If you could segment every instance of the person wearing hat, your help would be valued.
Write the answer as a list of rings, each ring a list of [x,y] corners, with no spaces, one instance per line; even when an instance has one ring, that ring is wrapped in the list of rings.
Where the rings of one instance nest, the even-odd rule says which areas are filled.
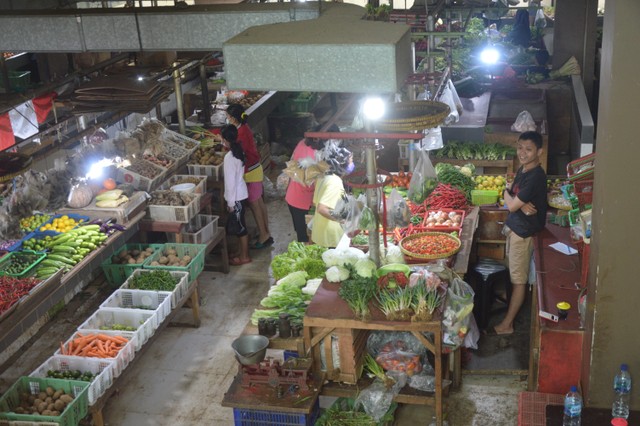
[[[329,169],[323,178],[318,180],[314,193],[313,202],[316,207],[312,223],[312,233],[311,238],[314,243],[324,247],[336,247],[344,232],[341,225],[331,214],[332,211],[345,192],[342,177],[349,174],[354,171],[353,155],[348,149],[331,144],[327,144],[323,151],[323,160],[329,165]]]

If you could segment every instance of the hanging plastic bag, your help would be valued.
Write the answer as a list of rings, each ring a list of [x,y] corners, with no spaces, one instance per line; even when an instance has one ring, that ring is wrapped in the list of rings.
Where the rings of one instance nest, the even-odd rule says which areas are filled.
[[[445,117],[444,124],[449,125],[455,123],[459,120],[459,114],[456,106],[454,102],[453,96],[451,90],[447,84],[444,88],[439,98],[439,102],[443,103],[449,106],[450,111],[449,112],[449,116]]]
[[[450,78],[447,82],[447,87],[450,89],[453,100],[453,103],[459,115],[461,115],[463,111],[463,106],[454,84],[453,83]]]
[[[532,115],[526,110],[519,113],[514,123],[511,127],[511,131],[515,132],[536,131],[536,125]]]
[[[539,29],[546,28],[547,25],[546,18],[542,9],[538,9],[535,16],[535,22],[534,20],[535,27]]]
[[[408,226],[411,218],[411,213],[406,201],[394,187],[391,192],[387,201],[387,207],[388,211],[387,216],[387,227],[391,229],[398,227],[403,228]]]
[[[437,176],[434,168],[429,158],[427,151],[418,151],[418,155],[419,157],[409,185],[408,198],[416,204],[421,204],[433,191],[437,185]]]
[[[421,141],[421,149],[429,151],[443,148],[443,141],[442,134],[440,126],[432,128],[423,130],[424,137]]]
[[[378,364],[386,371],[400,371],[405,373],[410,377],[419,372],[422,371],[422,364],[419,355],[409,349],[407,344],[402,340],[396,340],[388,342],[380,348],[379,352],[375,359]]]
[[[347,213],[344,222],[340,222],[345,233],[350,239],[357,235],[360,231],[360,222],[361,210],[358,206],[357,200],[352,196],[348,194],[346,202],[346,208],[342,211]]]
[[[475,321],[472,321],[473,315],[471,315],[473,308],[474,292],[470,285],[457,276],[452,279],[448,289],[442,323],[444,330],[444,337],[443,342],[454,349],[465,343],[466,347],[477,349],[477,338],[469,342],[465,342],[465,337],[473,326],[472,335],[479,337],[479,333]]]

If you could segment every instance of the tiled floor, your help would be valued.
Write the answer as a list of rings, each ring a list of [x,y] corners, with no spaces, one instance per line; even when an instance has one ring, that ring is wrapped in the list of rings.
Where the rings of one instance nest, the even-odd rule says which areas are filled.
[[[268,204],[276,244],[271,248],[251,252],[253,263],[232,268],[228,275],[215,272],[205,272],[200,276],[201,312],[202,325],[198,328],[184,327],[166,327],[142,357],[132,366],[126,369],[126,379],[108,402],[103,411],[105,423],[111,426],[220,426],[233,425],[233,410],[219,405],[233,378],[237,368],[231,344],[248,323],[251,313],[268,291],[269,284],[268,267],[272,256],[285,250],[287,245],[294,237],[287,209],[283,201],[273,201]],[[512,376],[464,375],[461,389],[453,392],[445,401],[448,406],[448,425],[453,426],[503,426],[517,425],[518,393],[526,389],[526,383]],[[19,376],[30,372],[53,353],[60,340],[65,340],[108,294],[106,289],[90,288],[78,296],[61,312],[0,377],[0,386],[5,390]],[[403,406],[396,414],[396,425],[428,425],[433,415],[431,408]],[[176,321],[187,323],[191,320],[191,310],[183,309]]]

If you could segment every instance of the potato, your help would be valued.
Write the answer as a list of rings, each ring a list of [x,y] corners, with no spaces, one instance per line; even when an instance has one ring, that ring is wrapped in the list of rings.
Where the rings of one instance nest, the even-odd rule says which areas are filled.
[[[48,408],[48,404],[44,402],[40,402],[42,403],[38,404],[37,409],[38,412],[41,413]]]
[[[145,251],[150,254],[154,253],[155,250],[153,250],[155,249],[151,247],[147,247]]]
[[[54,393],[53,397],[54,401],[58,399],[59,399],[59,398],[63,393],[63,391],[59,390],[58,390]]]
[[[135,249],[130,252],[130,253],[132,257],[137,257],[140,253],[140,251],[136,249]]]
[[[47,410],[52,411],[56,408],[55,407],[54,403],[49,403],[47,406]]]
[[[127,250],[123,250],[123,251],[119,253],[119,257],[124,259],[125,258],[129,256],[129,252]]]
[[[20,406],[19,406],[15,408],[14,412],[17,414],[25,414],[26,412],[24,408]]]
[[[168,261],[170,264],[174,264],[179,259],[174,255],[168,255],[167,257]]]
[[[184,256],[183,256],[182,260],[188,263],[192,260],[191,256],[187,255],[186,255]]]
[[[72,402],[73,401],[73,397],[69,396],[71,395],[61,395],[60,400],[67,404]]]
[[[163,256],[157,261],[161,264],[164,265],[165,265],[169,262],[168,261],[167,257]]]
[[[48,404],[52,403],[53,402],[53,398],[50,396],[49,396],[43,401],[46,402]]]
[[[39,392],[38,395],[38,399],[41,399],[39,400],[44,401],[46,399],[47,395],[45,392]]]
[[[141,256],[139,256],[139,257],[135,259],[135,263],[137,264],[141,264],[145,261],[145,257]]]
[[[52,416],[59,416],[61,415],[61,411],[55,410],[52,412]]]
[[[54,402],[54,410],[57,411],[62,412],[64,409],[66,405],[64,401],[58,400]]]
[[[167,251],[166,249],[166,254],[169,255],[174,255],[174,257],[177,253],[175,249],[168,249]]]
[[[47,409],[46,409],[41,412],[41,415],[46,416],[51,416],[53,415],[51,410]]]
[[[180,261],[179,265],[183,267],[185,267],[190,263],[187,261],[181,260],[183,261]]]
[[[33,401],[33,404],[32,405],[37,407],[38,406],[45,401],[41,400],[43,399],[37,398]]]
[[[138,263],[135,261],[137,260],[133,258],[129,258],[127,262],[129,264],[133,264]]]
[[[32,395],[28,395],[28,399],[27,400],[30,404],[34,404],[34,402],[36,398],[36,396],[31,394]]]
[[[48,396],[52,396],[55,392],[55,390],[51,387],[50,386],[46,388],[45,392]]]
[[[149,265],[154,266],[158,266],[159,264],[160,263],[156,261],[154,261]]]

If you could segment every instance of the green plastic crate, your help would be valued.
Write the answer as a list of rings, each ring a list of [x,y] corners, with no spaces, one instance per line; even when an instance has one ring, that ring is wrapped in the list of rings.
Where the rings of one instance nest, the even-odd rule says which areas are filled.
[[[18,278],[22,278],[28,276],[36,265],[42,261],[46,257],[46,253],[27,250],[10,253],[8,256],[3,257],[0,263],[0,276],[10,276]],[[30,266],[24,269],[21,273],[17,274],[9,273],[4,270],[11,265],[10,264],[18,257],[22,257],[24,256],[30,256]]]
[[[116,251],[113,256],[110,257],[101,264],[106,279],[111,286],[118,287],[137,269],[143,268],[144,262],[139,264],[117,264],[113,263],[113,257],[119,255],[124,250],[143,250],[149,247],[154,248],[154,255],[157,250],[162,248],[165,244],[126,244]],[[145,261],[148,259],[153,256],[149,256]]]
[[[201,244],[176,244],[168,243],[163,246],[162,250],[157,251],[154,255],[150,256],[144,264],[142,269],[157,269],[189,272],[189,283],[194,281],[204,269],[204,258],[207,245]],[[176,250],[176,255],[181,258],[187,255],[191,257],[190,263],[185,266],[177,266],[151,265],[151,263],[158,261],[165,251],[172,249]]]
[[[9,81],[9,86],[11,90],[18,92],[24,92],[29,88],[31,71],[9,71],[8,75]],[[2,80],[0,81],[0,87],[4,88]]]
[[[498,191],[494,190],[472,190],[471,193],[472,205],[478,205],[493,204],[497,203],[499,195]]]
[[[57,424],[61,426],[75,426],[88,414],[88,397],[87,392],[90,382],[67,380],[48,378],[20,377],[0,399],[0,420],[18,421],[21,426],[39,426],[46,422],[45,424]],[[49,386],[56,390],[62,389],[66,394],[73,395],[74,399],[59,416],[50,416],[18,414],[9,411],[20,405],[20,395],[24,393],[36,395],[40,392],[44,392]]]
[[[304,112],[310,112],[315,105],[317,100],[317,93],[313,93],[308,96],[302,96],[294,97],[286,99],[282,107],[283,113]]]

